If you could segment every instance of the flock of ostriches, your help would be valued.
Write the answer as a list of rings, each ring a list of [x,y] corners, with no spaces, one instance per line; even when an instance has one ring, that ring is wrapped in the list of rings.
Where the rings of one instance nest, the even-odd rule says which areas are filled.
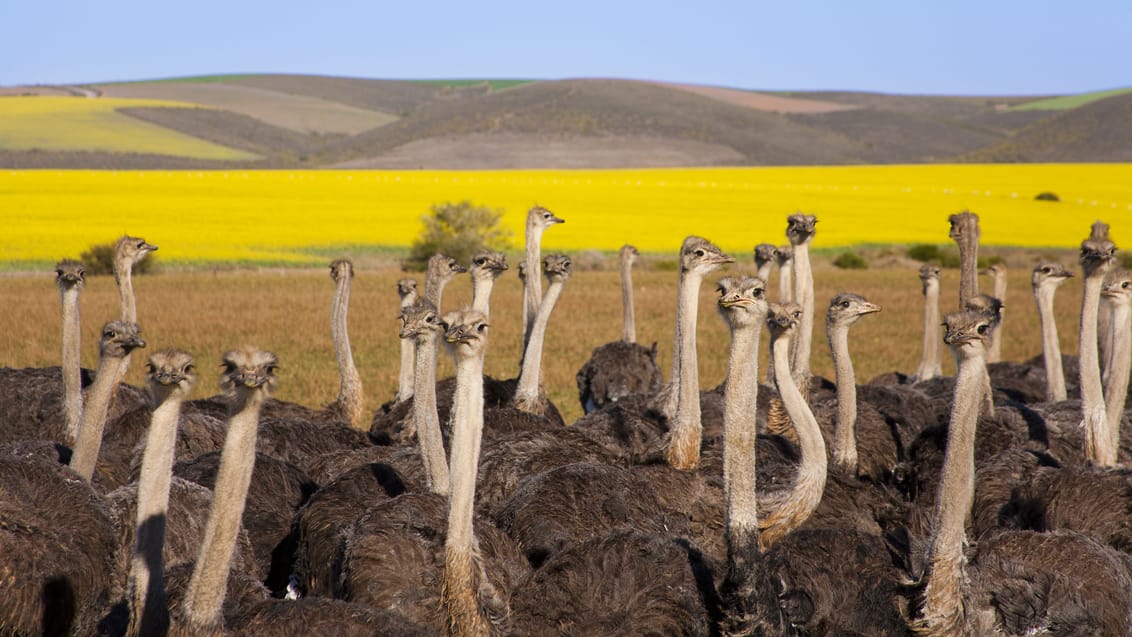
[[[56,267],[63,312],[61,367],[0,370],[0,635],[838,635],[1132,635],[1132,471],[1118,463],[1132,452],[1124,408],[1132,359],[1132,286],[1100,221],[1081,245],[1082,296],[1078,358],[1061,355],[1053,315],[1054,292],[1073,272],[1055,263],[1038,264],[1032,277],[1044,354],[1027,363],[997,362],[1005,269],[994,265],[995,296],[977,293],[978,216],[964,211],[949,219],[961,259],[958,311],[941,314],[939,268],[921,267],[924,301],[923,360],[913,377],[893,372],[857,385],[847,337],[853,323],[881,308],[856,294],[839,293],[826,306],[824,322],[836,372],[833,381],[810,376],[809,363],[816,306],[809,252],[816,219],[800,213],[787,217],[788,245],[755,247],[757,275],[719,279],[718,309],[732,337],[726,379],[715,391],[700,390],[696,345],[699,289],[707,276],[733,260],[705,238],[687,237],[680,248],[673,367],[664,385],[652,349],[635,343],[631,275],[636,249],[621,249],[624,338],[597,348],[576,376],[586,416],[566,425],[539,382],[548,319],[572,272],[568,256],[539,254],[542,233],[563,220],[539,206],[528,213],[524,264],[524,350],[519,377],[502,381],[484,375],[492,284],[508,265],[496,252],[477,255],[467,269],[440,254],[431,260],[422,296],[412,279],[401,279],[401,373],[397,396],[374,414],[366,414],[345,326],[353,266],[343,259],[329,266],[336,288],[331,317],[341,376],[339,398],[322,409],[273,400],[277,358],[270,352],[243,348],[223,354],[220,396],[190,400],[199,374],[189,353],[146,346],[137,324],[131,268],[155,246],[128,236],[117,243],[116,270],[123,315],[102,327],[97,371],[79,368],[79,298],[85,282],[81,264],[65,260]],[[441,313],[444,283],[465,271],[474,281],[473,307]],[[121,382],[141,347],[147,355],[145,390]],[[958,373],[941,376],[940,324]],[[455,360],[456,378],[435,378],[441,349]],[[761,331],[769,331],[768,368],[759,370]],[[764,282],[778,267],[778,299],[767,299]]]

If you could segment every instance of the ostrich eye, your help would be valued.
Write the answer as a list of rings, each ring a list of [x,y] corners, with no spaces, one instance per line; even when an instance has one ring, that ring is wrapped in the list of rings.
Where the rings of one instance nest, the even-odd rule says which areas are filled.
[[[192,364],[190,364],[185,367],[183,371],[187,374],[194,373],[195,371],[195,366]]]
[[[844,301],[840,304],[842,308],[848,309],[851,305],[849,301]]]
[[[488,326],[486,323],[479,323],[476,328],[478,332],[484,332]]]
[[[1123,281],[1121,284],[1121,288],[1127,289],[1129,286],[1129,282],[1127,281]]]
[[[695,255],[699,257],[701,257],[705,256],[705,252],[701,249],[695,251]]]
[[[151,363],[147,363],[146,365],[146,369],[147,373],[152,374],[156,372],[156,370],[153,364]]]
[[[544,219],[550,219],[551,217],[552,216],[548,213],[544,213],[543,216]]]
[[[989,328],[990,327],[986,324],[981,324],[976,328],[977,333],[981,335],[986,334]]]
[[[764,294],[764,290],[761,288],[753,288],[751,292],[752,297],[757,299],[762,298]]]
[[[480,266],[484,265],[485,261],[484,259],[480,258],[474,260],[474,264],[478,266]]]
[[[271,364],[272,365],[267,365],[265,368],[266,373],[271,374],[273,374],[277,371],[278,367],[277,365]]]
[[[107,339],[115,338],[117,337],[117,333],[115,331],[111,330],[107,330],[103,335],[104,338],[109,338]]]

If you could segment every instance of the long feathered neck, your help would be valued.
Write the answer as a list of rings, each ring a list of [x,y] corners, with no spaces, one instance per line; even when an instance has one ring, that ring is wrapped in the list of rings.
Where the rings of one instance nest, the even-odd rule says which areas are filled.
[[[832,456],[835,467],[849,475],[856,475],[858,464],[858,457],[856,441],[857,395],[854,371],[848,348],[849,325],[827,323],[827,336],[834,365],[838,407]]]
[[[622,340],[629,343],[636,343],[636,331],[635,312],[633,298],[632,271],[632,262],[628,259],[622,259],[620,266],[620,276],[622,292],[623,316],[623,325]]]
[[[795,427],[802,457],[799,469],[791,488],[767,496],[760,507],[764,512],[759,521],[762,532],[759,538],[762,548],[766,550],[804,523],[816,508],[823,494],[828,468],[828,463],[826,447],[817,422],[794,381],[789,366],[789,337],[779,336],[771,341],[771,356],[776,369],[775,374],[776,383],[781,400]]]
[[[987,363],[1001,362],[1002,333],[1004,316],[1000,316],[1000,319],[996,327],[991,334],[991,338],[987,353]],[[1006,301],[1007,276],[1005,270],[995,270],[992,275],[993,293],[994,297],[1004,302]],[[1005,309],[999,311],[1004,315]]]
[[[396,402],[402,402],[413,396],[414,392],[415,354],[416,345],[409,339],[401,339],[399,380],[398,378],[398,391],[395,398]],[[415,293],[406,294],[402,299],[400,307],[403,309],[413,304],[417,298]]]
[[[86,405],[83,411],[70,465],[79,475],[89,482],[92,478],[99,454],[108,411],[118,385],[118,377],[124,374],[127,359],[119,356],[103,355],[100,359],[96,377],[88,393]]]
[[[205,632],[215,630],[222,625],[221,609],[225,596],[230,565],[237,540],[255,462],[255,449],[260,411],[267,397],[266,391],[256,390],[243,392],[243,397],[234,400],[214,489],[209,515],[202,542],[183,604],[184,617],[191,629]]]
[[[494,277],[490,276],[484,276],[480,277],[473,277],[473,283],[472,308],[483,313],[485,317],[490,317],[490,297],[493,290],[494,282]]]
[[[804,391],[808,391],[810,375],[810,361],[814,314],[814,302],[813,279],[809,251],[809,238],[807,240],[793,245],[793,262],[794,276],[793,287],[794,301],[802,306],[802,314],[797,328],[797,334],[794,340],[793,355],[790,362],[795,384]]]
[[[1119,449],[1121,420],[1124,412],[1130,375],[1130,364],[1132,364],[1132,308],[1127,301],[1112,303],[1112,334],[1110,363],[1104,376],[1104,391],[1108,424],[1109,446],[1115,458]]]
[[[62,320],[62,356],[61,365],[64,390],[64,409],[67,443],[74,446],[78,436],[83,406],[81,379],[81,326],[79,301],[80,287],[72,286],[61,290]]]
[[[450,486],[449,468],[445,453],[436,403],[436,377],[437,343],[439,336],[434,332],[424,332],[412,339],[416,348],[415,359],[416,363],[414,400],[412,416],[417,434],[424,466],[428,491],[447,496]]]
[[[792,259],[789,263],[789,267],[779,267],[778,301],[782,303],[794,302],[794,293],[792,273],[793,273],[793,264]],[[773,370],[773,365],[768,368]]]
[[[1067,391],[1056,321],[1054,314],[1054,300],[1056,287],[1051,285],[1039,285],[1034,288],[1034,295],[1040,323],[1043,357],[1047,380],[1046,401],[1062,401],[1067,399]]]
[[[119,292],[120,302],[120,320],[133,323],[137,322],[136,302],[132,282],[132,261],[128,259],[116,259],[114,273]]]
[[[1098,351],[1098,357],[1102,378],[1106,377],[1111,366],[1115,340],[1114,307],[1112,302],[1102,296],[1099,302],[1098,309],[1097,331]]]
[[[536,224],[528,222],[526,229],[525,271],[526,275],[524,282],[525,313],[523,349],[525,353],[542,298],[542,289],[540,274],[541,270],[540,263],[541,239],[543,232],[543,228]]]
[[[129,584],[131,603],[130,635],[146,636],[163,634],[168,625],[168,612],[165,601],[163,549],[178,423],[184,397],[180,392],[172,391],[154,409],[144,451],[137,490],[136,541],[130,569]]]
[[[986,366],[984,355],[980,352],[976,355],[960,356],[943,467],[937,500],[934,532],[930,544],[925,586],[918,611],[918,618],[911,627],[919,634],[937,636],[971,635],[966,607],[968,584],[964,551],[966,541],[965,524],[972,507],[975,484],[974,452],[977,421],[982,402],[983,382]]]
[[[555,280],[549,284],[532,327],[529,340],[523,356],[520,375],[514,399],[515,407],[528,413],[541,414],[545,406],[541,388],[541,362],[547,327],[551,313],[561,294],[564,284],[563,280]]]
[[[1080,324],[1079,349],[1079,365],[1082,417],[1086,440],[1086,457],[1090,462],[1102,466],[1110,466],[1116,463],[1116,450],[1112,447],[1102,387],[1097,340],[1097,324],[1100,293],[1103,283],[1104,274],[1103,269],[1097,268],[1085,277]]]
[[[702,433],[696,337],[699,293],[703,277],[690,270],[681,276],[678,300],[676,335],[678,364],[674,364],[674,381],[677,385],[674,423],[670,430],[670,437],[666,453],[667,462],[676,469],[693,471],[698,467]]]
[[[348,331],[348,313],[351,277],[345,274],[338,277],[332,302],[331,319],[331,331],[339,367],[340,383],[338,394],[335,402],[354,427],[364,427],[364,403],[362,383],[353,356]]]
[[[939,292],[940,286],[938,279],[933,279],[926,282],[924,288],[925,305],[924,305],[922,358],[916,374],[916,381],[928,380],[942,374],[939,330],[940,322]]]
[[[972,232],[965,232],[957,241],[960,258],[959,309],[965,308],[968,301],[979,294],[978,289],[977,268],[978,238],[974,236]]]

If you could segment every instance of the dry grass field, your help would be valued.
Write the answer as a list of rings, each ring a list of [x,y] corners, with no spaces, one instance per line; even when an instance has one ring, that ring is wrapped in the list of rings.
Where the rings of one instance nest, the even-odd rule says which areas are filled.
[[[139,317],[149,347],[133,360],[128,380],[140,384],[145,352],[171,347],[189,350],[197,359],[201,377],[195,396],[215,394],[219,358],[224,350],[247,343],[276,351],[281,362],[278,398],[319,406],[332,400],[337,390],[337,372],[329,330],[329,303],[333,287],[325,270],[271,270],[219,272],[171,273],[135,277]],[[847,290],[858,293],[883,306],[881,314],[864,318],[853,330],[850,344],[860,382],[886,371],[914,372],[921,352],[922,298],[915,266],[852,271],[835,269],[822,257],[815,262],[815,296],[820,314],[834,294]],[[549,394],[569,423],[581,415],[573,376],[595,346],[620,337],[620,294],[617,271],[577,271],[569,282],[551,320],[544,361],[544,381]],[[394,395],[398,365],[396,280],[405,274],[394,268],[360,270],[355,278],[350,306],[350,335],[371,411]],[[57,366],[60,354],[59,296],[49,274],[0,276],[0,295],[6,308],[0,314],[0,366]],[[671,271],[637,270],[635,280],[639,341],[658,343],[660,368],[667,379],[671,359],[677,274]],[[1040,351],[1038,325],[1029,283],[1032,256],[1008,255],[1009,277],[1003,351],[1006,360],[1027,359]],[[513,269],[498,281],[492,303],[492,334],[485,370],[496,377],[513,377],[518,370],[521,287]],[[698,335],[702,387],[711,388],[723,382],[729,337],[715,311],[714,282],[725,275],[754,270],[748,254],[735,254],[740,263],[709,278],[702,289]],[[101,324],[118,316],[117,291],[112,277],[92,277],[82,296],[83,366],[97,366],[96,337]],[[1077,315],[1081,291],[1079,276],[1064,285],[1056,298],[1063,352],[1076,354]],[[833,377],[820,317],[814,333],[814,373]],[[470,301],[470,281],[462,276],[446,288],[443,305],[449,310]],[[957,302],[958,271],[944,270],[942,304],[946,311]],[[441,356],[440,378],[454,373],[450,359]],[[1065,251],[1059,260],[1076,270],[1074,253]],[[774,299],[777,277],[772,274],[769,293]],[[980,256],[994,256],[995,250],[982,249]],[[945,374],[953,371],[945,353]],[[767,355],[765,334],[761,358]]]

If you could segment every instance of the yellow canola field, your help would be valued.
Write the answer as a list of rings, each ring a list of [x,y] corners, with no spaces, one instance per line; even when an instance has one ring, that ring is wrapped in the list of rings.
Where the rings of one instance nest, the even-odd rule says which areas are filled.
[[[0,97],[0,148],[9,150],[92,151],[147,153],[202,159],[231,160],[255,159],[257,155],[233,149],[118,113],[116,109],[133,107],[198,108],[197,105],[182,102],[139,99],[32,96]]]
[[[544,250],[614,250],[629,241],[645,252],[672,253],[687,234],[703,235],[739,256],[761,242],[784,243],[785,216],[798,210],[818,215],[815,249],[867,244],[949,243],[947,216],[966,209],[980,214],[983,245],[1046,247],[1076,247],[1097,218],[1110,223],[1115,242],[1132,241],[1132,164],[956,165],[620,170],[425,171],[0,171],[0,263],[8,267],[48,263],[129,232],[159,245],[162,262],[190,264],[229,262],[320,265],[325,259],[311,251],[345,247],[355,250],[408,247],[421,228],[420,219],[434,203],[464,200],[505,210],[504,222],[514,233],[514,247],[521,247],[524,213],[532,204],[544,205],[568,221],[544,235]],[[1058,194],[1060,204],[1033,200],[1043,190]]]

